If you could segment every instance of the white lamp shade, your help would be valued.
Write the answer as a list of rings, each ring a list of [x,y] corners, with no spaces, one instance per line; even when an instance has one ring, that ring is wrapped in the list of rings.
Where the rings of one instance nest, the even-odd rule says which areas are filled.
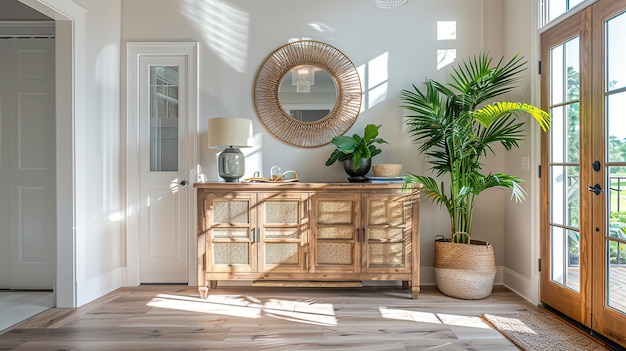
[[[221,117],[208,119],[208,148],[226,148],[233,147],[238,148],[251,147],[253,146],[252,139],[253,135],[252,128],[252,123],[251,119],[231,117]]]

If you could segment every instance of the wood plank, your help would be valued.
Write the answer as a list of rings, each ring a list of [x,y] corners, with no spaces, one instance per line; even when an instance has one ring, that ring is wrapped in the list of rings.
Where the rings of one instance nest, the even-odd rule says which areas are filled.
[[[505,288],[496,286],[491,296],[483,300],[460,300],[444,296],[431,286],[423,287],[419,300],[407,299],[406,290],[399,286],[348,288],[341,287],[329,288],[243,286],[223,286],[216,290],[210,290],[207,299],[199,299],[196,288],[187,286],[149,285],[119,289],[95,301],[77,309],[51,309],[16,326],[0,335],[0,350],[28,351],[51,350],[320,350],[363,351],[432,349],[437,350],[517,350],[513,344],[478,318],[482,313],[538,312],[539,309]]]

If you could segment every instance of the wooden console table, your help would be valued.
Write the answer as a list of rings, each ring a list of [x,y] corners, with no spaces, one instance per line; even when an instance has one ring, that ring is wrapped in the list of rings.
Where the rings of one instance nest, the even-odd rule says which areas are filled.
[[[215,288],[219,280],[250,280],[255,285],[294,286],[360,286],[362,280],[401,280],[405,289],[410,287],[412,299],[418,298],[420,265],[419,260],[419,190],[402,191],[402,184],[335,183],[196,183],[198,211],[198,282],[201,295],[205,295],[209,288]]]

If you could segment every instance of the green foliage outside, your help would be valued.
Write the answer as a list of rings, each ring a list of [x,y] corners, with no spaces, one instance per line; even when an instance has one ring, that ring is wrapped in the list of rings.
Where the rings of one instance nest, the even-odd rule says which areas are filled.
[[[608,236],[616,238],[626,239],[626,211],[619,210],[626,209],[626,167],[609,167],[608,171],[610,182],[608,193],[610,197],[609,209],[610,213],[609,218],[610,223]],[[567,143],[566,158],[568,162],[579,163],[580,143],[580,116],[579,103],[569,105],[567,109]],[[568,223],[573,227],[579,227],[579,199],[580,195],[579,176],[579,167],[567,167],[567,175],[572,185],[568,190]],[[609,135],[608,150],[609,162],[626,162],[626,139],[619,139],[613,135]],[[567,78],[566,101],[574,101],[580,99],[579,92],[580,80],[579,73],[572,67],[567,67]],[[609,264],[626,264],[626,244],[612,241],[609,244]],[[568,244],[570,264],[578,264],[580,247],[578,235],[569,235]],[[609,82],[609,88],[613,87],[617,82]],[[621,199],[621,192],[624,192],[625,197]]]

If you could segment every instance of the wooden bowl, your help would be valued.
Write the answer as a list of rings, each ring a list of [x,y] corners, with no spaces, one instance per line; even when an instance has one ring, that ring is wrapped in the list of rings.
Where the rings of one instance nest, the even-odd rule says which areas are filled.
[[[376,164],[378,165],[373,165],[372,168],[374,176],[379,177],[398,177],[402,169],[402,164]]]

